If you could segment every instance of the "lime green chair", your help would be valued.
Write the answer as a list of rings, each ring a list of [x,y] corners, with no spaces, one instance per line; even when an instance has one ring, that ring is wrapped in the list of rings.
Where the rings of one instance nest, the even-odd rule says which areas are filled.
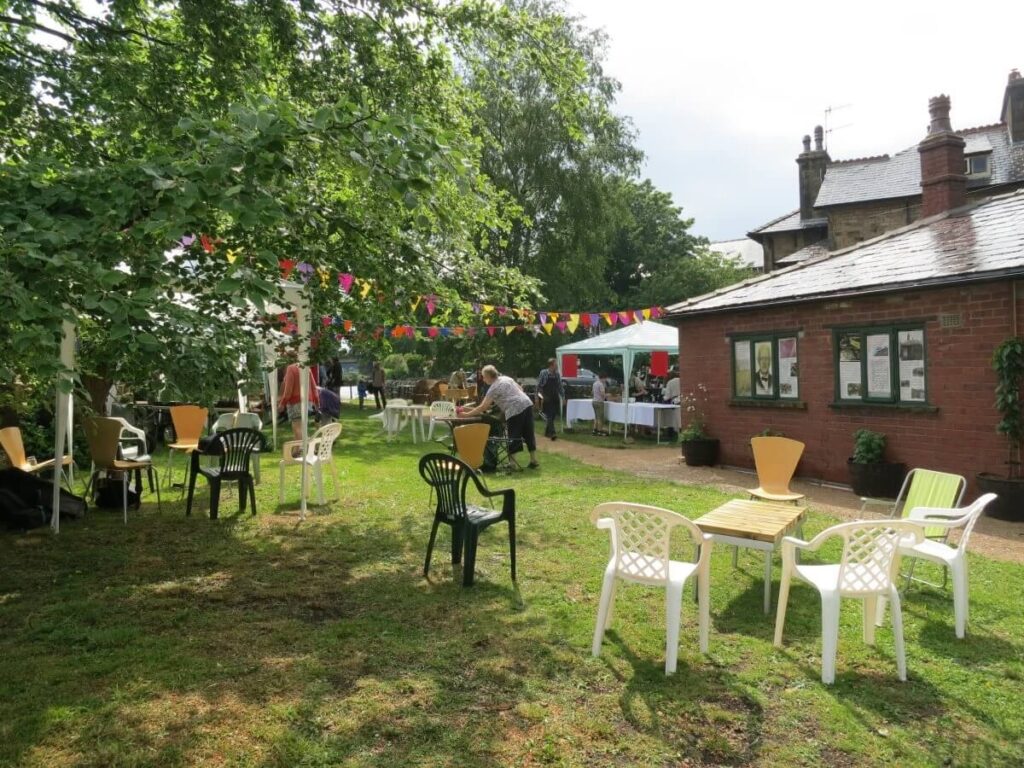
[[[921,507],[954,509],[959,507],[966,489],[967,484],[965,476],[919,468],[915,468],[909,472],[904,481],[896,500],[880,499],[861,497],[862,503],[861,512],[871,505],[884,505],[888,507],[890,516],[908,517],[913,509]],[[950,531],[949,526],[926,526],[924,530],[925,538],[945,543]],[[910,569],[907,576],[908,583],[912,580],[945,588],[949,571],[943,568],[943,581],[941,586],[912,576],[916,560],[912,560]]]

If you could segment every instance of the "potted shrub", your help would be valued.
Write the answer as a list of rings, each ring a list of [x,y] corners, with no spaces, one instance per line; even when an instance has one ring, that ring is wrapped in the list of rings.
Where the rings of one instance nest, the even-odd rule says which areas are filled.
[[[885,461],[885,453],[887,439],[884,434],[865,429],[859,429],[854,434],[854,452],[848,463],[853,492],[861,496],[884,498],[894,498],[898,495],[906,473],[905,464]]]
[[[986,514],[1003,519],[1024,520],[1024,480],[1021,476],[1021,449],[1024,442],[1024,405],[1021,400],[1021,389],[1024,384],[1024,341],[1017,337],[1008,339],[998,346],[993,354],[992,365],[997,375],[995,406],[1000,413],[1001,418],[996,427],[997,432],[1006,435],[1008,443],[1007,475],[1003,476],[987,473],[978,473],[976,481],[980,491],[996,493],[999,497],[986,507]]]
[[[687,466],[711,466],[717,463],[720,443],[718,439],[709,437],[706,430],[705,413],[705,406],[707,398],[707,387],[703,384],[698,384],[696,388],[682,395],[680,399],[681,411],[681,421],[685,423],[680,432],[681,451]]]

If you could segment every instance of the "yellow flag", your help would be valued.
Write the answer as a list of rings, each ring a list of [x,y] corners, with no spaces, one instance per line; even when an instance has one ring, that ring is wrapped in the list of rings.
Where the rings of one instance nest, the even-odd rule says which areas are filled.
[[[601,313],[601,315],[605,321],[608,325],[612,325],[612,321],[611,318],[610,313]]]
[[[228,262],[233,264],[241,252],[241,248],[237,249],[227,249],[226,256]]]
[[[490,313],[494,311],[494,306],[492,305],[483,304],[482,309],[484,313]]]
[[[416,295],[413,299],[411,303],[411,309],[415,312],[423,296]]]
[[[642,315],[645,320],[649,320],[651,317],[651,312],[650,308],[646,308],[642,310]]]
[[[331,270],[325,267],[321,267],[317,269],[320,280],[322,288],[327,288],[330,282]]]
[[[542,326],[547,334],[551,335],[555,323],[549,321]]]
[[[371,281],[365,280],[362,282],[361,293],[360,291],[361,298],[366,299],[372,287]]]
[[[579,314],[573,313],[569,313],[569,319],[567,322],[567,327],[570,334],[575,333],[579,323]]]
[[[504,327],[507,335],[511,335],[511,333],[513,333],[516,328],[517,327],[513,325],[509,325]]]

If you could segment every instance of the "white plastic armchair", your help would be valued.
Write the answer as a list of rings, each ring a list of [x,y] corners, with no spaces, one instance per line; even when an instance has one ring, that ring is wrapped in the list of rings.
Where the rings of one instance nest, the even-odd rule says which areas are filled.
[[[906,681],[906,665],[899,592],[896,583],[899,564],[899,549],[905,543],[919,543],[924,537],[919,523],[903,520],[880,520],[843,523],[824,530],[809,542],[786,536],[782,541],[782,572],[777,612],[774,642],[776,647],[781,647],[791,581],[794,575],[817,589],[822,600],[822,683],[834,683],[841,597],[863,599],[863,633],[865,642],[873,646],[875,639],[875,619],[879,597],[889,598],[892,604],[893,630],[899,680]],[[824,542],[833,537],[840,537],[843,541],[842,557],[838,564],[811,565],[797,563],[797,551],[817,551]]]
[[[456,413],[456,407],[453,402],[444,400],[439,400],[431,403],[428,413],[430,420],[428,434],[428,440],[433,439],[433,432],[436,423],[443,419],[455,417]]]
[[[148,458],[148,449],[145,431],[140,428],[133,426],[125,419],[121,417],[110,417],[121,424],[121,432],[119,438],[122,459],[127,460],[140,460]]]
[[[379,412],[368,417],[371,420],[376,420],[380,422],[382,428],[387,434],[389,438],[399,430],[401,426],[399,414],[393,410],[389,412],[386,407]],[[388,405],[408,405],[407,400],[399,398],[393,398],[388,401]]]
[[[326,503],[323,484],[323,466],[329,466],[337,493],[341,490],[333,457],[332,446],[341,433],[341,423],[331,423],[319,429],[308,442],[306,455],[301,455],[301,441],[289,441],[283,445],[283,457],[279,463],[280,502],[285,503],[285,470],[287,466],[301,465],[304,472],[312,471],[315,476],[318,495],[317,503],[322,506]]]
[[[611,535],[611,556],[605,569],[597,619],[592,646],[592,655],[599,656],[605,630],[611,625],[617,579],[666,589],[666,619],[667,629],[665,675],[676,672],[683,589],[686,581],[692,574],[697,579],[698,597],[699,646],[702,653],[707,653],[709,626],[709,588],[711,536],[702,533],[690,520],[672,511],[645,505],[621,502],[599,504],[591,513],[591,520],[600,528],[609,530]],[[698,547],[699,554],[695,562],[682,562],[671,560],[669,554],[671,531],[678,526],[684,528]]]
[[[980,497],[966,508],[957,509],[920,507],[912,509],[906,519],[920,525],[922,534],[927,530],[942,528],[948,534],[952,529],[963,528],[958,544],[954,547],[941,541],[925,538],[917,542],[901,541],[899,551],[901,556],[929,561],[949,569],[952,575],[955,633],[958,639],[964,639],[969,613],[969,588],[966,553],[967,545],[975,524],[987,505],[996,498],[996,494],[989,493]],[[880,624],[884,617],[885,600],[879,602],[875,622]]]

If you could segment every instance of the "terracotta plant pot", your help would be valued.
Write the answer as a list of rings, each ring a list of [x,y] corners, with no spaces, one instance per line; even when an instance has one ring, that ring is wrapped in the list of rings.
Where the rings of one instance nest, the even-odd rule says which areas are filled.
[[[988,473],[978,473],[975,480],[979,490],[984,493],[991,492],[997,494],[997,498],[986,507],[985,514],[995,518],[1014,521],[1024,521],[1024,478],[1016,478],[1012,479]]]
[[[712,438],[697,438],[695,439],[686,439],[680,441],[682,455],[688,466],[714,466],[718,460],[720,440]]]

